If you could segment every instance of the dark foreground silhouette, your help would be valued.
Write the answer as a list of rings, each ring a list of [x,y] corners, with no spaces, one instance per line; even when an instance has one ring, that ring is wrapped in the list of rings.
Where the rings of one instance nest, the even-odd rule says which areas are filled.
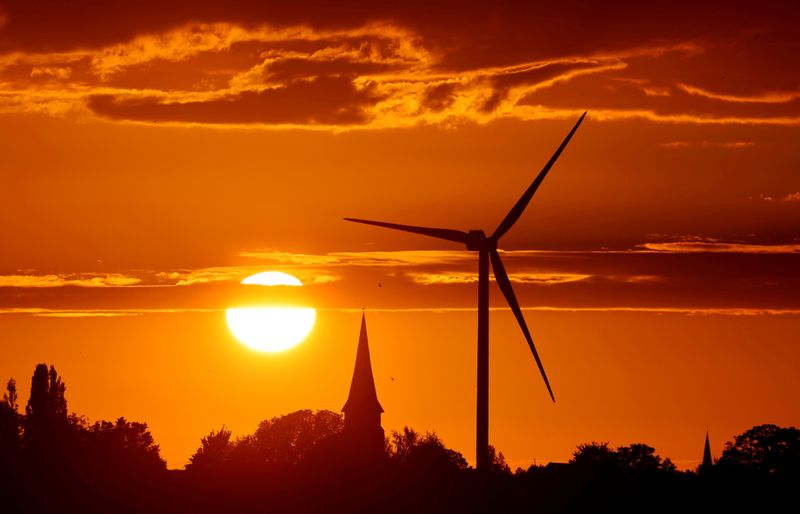
[[[482,473],[470,468],[460,453],[446,447],[434,433],[420,434],[409,428],[388,437],[383,454],[363,453],[351,438],[343,437],[344,418],[335,412],[303,410],[261,422],[253,434],[236,438],[223,426],[204,437],[185,470],[168,471],[146,424],[120,420],[90,423],[84,418],[68,413],[64,384],[54,368],[40,363],[33,374],[30,399],[21,414],[14,381],[10,380],[0,405],[0,513],[80,512],[85,513],[319,513],[599,512],[757,512],[795,504],[800,484],[800,430],[759,424],[727,443],[720,459],[689,472],[681,472],[643,443],[613,449],[603,442],[579,445],[569,463],[532,467],[512,473],[500,453],[490,450],[490,468]]]

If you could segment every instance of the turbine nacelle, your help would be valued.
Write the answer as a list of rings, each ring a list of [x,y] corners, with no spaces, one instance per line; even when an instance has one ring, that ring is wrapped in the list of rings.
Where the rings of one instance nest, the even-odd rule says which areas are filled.
[[[490,238],[487,238],[483,230],[471,230],[467,233],[466,244],[467,251],[489,251],[497,248],[496,242]]]

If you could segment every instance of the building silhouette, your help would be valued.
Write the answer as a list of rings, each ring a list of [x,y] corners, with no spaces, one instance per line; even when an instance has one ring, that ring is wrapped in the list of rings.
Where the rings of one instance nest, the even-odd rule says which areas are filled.
[[[710,447],[709,435],[707,430],[705,441],[704,449],[703,458],[702,462],[700,466],[700,472],[707,472],[713,467],[713,462]]]
[[[381,425],[381,415],[384,411],[378,400],[371,365],[365,316],[363,313],[353,375],[347,400],[342,409],[344,413],[344,428],[342,433],[345,443],[351,451],[354,457],[370,460],[382,457],[385,453],[384,431]]]

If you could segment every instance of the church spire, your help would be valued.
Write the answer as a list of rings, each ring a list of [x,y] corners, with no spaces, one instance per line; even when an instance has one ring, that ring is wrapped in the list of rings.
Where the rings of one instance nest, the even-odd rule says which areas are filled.
[[[342,410],[347,418],[353,413],[356,417],[360,417],[357,412],[382,414],[383,410],[378,400],[371,365],[365,317],[363,313],[355,365],[348,398]]]
[[[381,414],[383,410],[377,398],[369,350],[365,317],[362,313],[361,329],[356,356],[356,360],[348,398],[342,410],[345,413],[343,435],[345,443],[350,446],[349,458],[373,462],[385,456],[385,436],[381,423]]]
[[[710,469],[713,465],[713,462],[711,454],[709,437],[708,430],[707,431],[705,441],[704,451],[702,463],[700,467],[701,470],[706,471]]]

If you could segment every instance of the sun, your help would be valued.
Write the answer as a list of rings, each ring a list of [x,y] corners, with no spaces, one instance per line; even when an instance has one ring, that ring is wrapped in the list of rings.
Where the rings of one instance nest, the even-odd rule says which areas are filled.
[[[252,349],[264,352],[278,352],[295,346],[304,340],[311,331],[315,323],[316,313],[314,308],[279,306],[230,307],[226,312],[226,318],[229,329],[236,339]],[[249,276],[240,283],[247,285],[301,287],[303,282],[293,276],[284,272],[269,271]]]

